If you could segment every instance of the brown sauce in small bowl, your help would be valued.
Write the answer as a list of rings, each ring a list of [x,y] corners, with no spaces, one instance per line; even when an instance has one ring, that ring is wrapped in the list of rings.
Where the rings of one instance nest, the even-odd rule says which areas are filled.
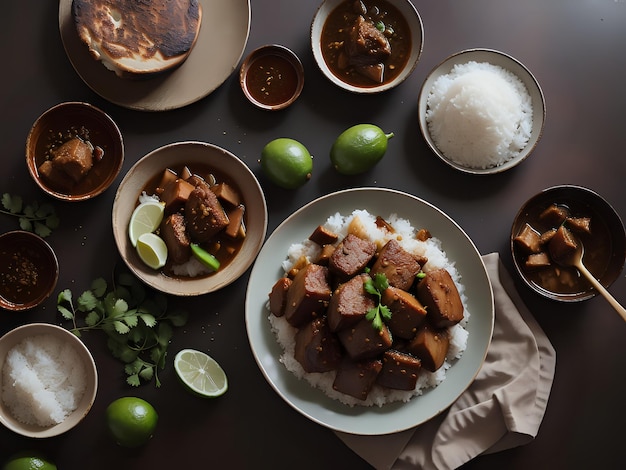
[[[255,59],[250,65],[246,77],[246,86],[251,96],[257,101],[264,104],[272,106],[278,105],[291,99],[296,92],[298,85],[298,76],[294,67],[287,59],[278,55],[268,54]]]
[[[246,57],[240,69],[240,85],[244,93],[251,103],[262,109],[271,110],[278,110],[283,109],[290,105],[299,97],[304,85],[304,69],[298,57],[289,49],[280,45],[272,44],[257,48]]]

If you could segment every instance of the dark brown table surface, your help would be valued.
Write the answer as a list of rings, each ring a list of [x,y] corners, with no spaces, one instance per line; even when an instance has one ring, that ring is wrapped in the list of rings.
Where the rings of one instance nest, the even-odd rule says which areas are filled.
[[[244,99],[235,73],[210,96],[182,109],[159,113],[132,111],[111,104],[90,90],[76,74],[64,52],[58,29],[57,2],[4,2],[0,44],[3,67],[0,93],[1,193],[20,194],[26,201],[47,200],[29,178],[24,158],[25,138],[32,123],[43,110],[62,101],[87,101],[105,110],[116,120],[125,138],[126,157],[122,174],[108,192],[89,202],[70,204],[52,201],[63,221],[48,239],[58,255],[61,268],[57,291],[68,288],[81,293],[95,277],[109,277],[115,264],[120,262],[112,235],[110,215],[117,184],[136,160],[153,149],[175,141],[200,140],[220,145],[238,155],[258,175],[267,198],[269,217],[268,234],[292,212],[313,199],[336,190],[362,186],[387,187],[412,193],[443,209],[469,234],[482,254],[498,252],[512,271],[508,237],[512,220],[520,205],[533,194],[552,185],[570,183],[593,188],[612,203],[622,217],[626,216],[625,178],[626,174],[624,111],[626,107],[626,3],[622,0],[414,0],[425,26],[424,54],[412,76],[398,88],[377,96],[354,96],[331,85],[316,68],[309,45],[309,27],[318,1],[252,0],[251,27],[246,53],[265,43],[279,43],[293,49],[302,59],[307,74],[304,93],[292,108],[272,114],[255,109]],[[161,372],[162,388],[146,385],[134,389],[125,384],[118,364],[109,354],[98,332],[83,337],[96,358],[101,382],[93,409],[79,426],[61,437],[32,441],[0,428],[0,461],[15,450],[36,449],[48,453],[61,469],[150,468],[365,468],[369,467],[330,431],[308,420],[286,404],[265,381],[251,353],[244,323],[244,299],[249,272],[219,293],[186,300],[171,299],[193,313],[187,326],[175,332],[169,356],[185,346],[209,352],[225,367],[231,387],[220,399],[204,401],[188,394],[177,381],[171,363]],[[561,305],[541,298],[519,283],[519,291],[556,349],[557,367],[549,404],[537,438],[524,447],[478,458],[466,465],[466,469],[589,468],[619,468],[623,458],[626,382],[626,325],[601,297],[575,305]],[[514,170],[488,177],[465,175],[448,168],[429,151],[418,129],[417,94],[428,72],[451,53],[474,47],[496,48],[517,58],[535,74],[545,94],[548,112],[543,136],[533,155]],[[359,122],[372,122],[395,134],[383,163],[375,171],[356,177],[341,177],[331,168],[328,153],[332,141],[344,129]],[[115,446],[104,432],[104,411],[109,402],[125,394],[143,397],[156,407],[161,418],[154,439],[140,450],[128,451]],[[284,135],[302,141],[316,157],[313,179],[296,192],[277,189],[263,178],[257,161],[265,142]],[[20,315],[0,311],[0,335],[23,323],[40,321],[62,324],[52,297],[41,307]],[[626,305],[626,281],[623,275],[610,287],[617,299]],[[15,219],[0,215],[0,231],[16,229]]]

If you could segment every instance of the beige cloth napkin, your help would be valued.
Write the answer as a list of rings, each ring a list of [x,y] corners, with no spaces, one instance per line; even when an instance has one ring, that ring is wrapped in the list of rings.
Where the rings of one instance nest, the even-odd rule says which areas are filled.
[[[492,453],[526,444],[536,436],[546,408],[554,376],[556,361],[556,353],[550,342],[517,293],[513,281],[496,252],[482,256],[493,287],[495,303],[495,320],[493,338],[484,364],[473,383],[446,412],[417,427],[399,433],[381,436],[364,436],[341,433],[336,433],[352,450],[377,469],[411,470],[450,469],[457,468],[482,453]]]

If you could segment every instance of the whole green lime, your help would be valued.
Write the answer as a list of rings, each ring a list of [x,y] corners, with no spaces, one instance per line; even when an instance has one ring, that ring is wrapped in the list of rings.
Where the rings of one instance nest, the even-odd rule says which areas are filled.
[[[378,163],[383,157],[387,150],[388,140],[395,135],[392,133],[385,133],[382,129],[375,125],[371,124],[358,124],[347,129],[339,135],[331,147],[330,154],[331,161],[335,169],[340,173],[346,175],[353,175],[365,172]]]
[[[157,424],[158,418],[158,414],[151,404],[144,400],[136,397],[123,397],[113,401],[106,409],[106,421],[109,431],[114,439],[120,446],[131,448],[140,446],[146,443],[152,436]]]
[[[308,181],[311,177],[313,169],[313,160],[311,155],[305,146],[296,140],[288,138],[278,138],[271,141],[263,148],[260,161],[263,172],[274,184],[286,189],[295,189],[301,186]]]
[[[2,470],[57,470],[57,466],[38,453],[34,452],[21,452],[14,455],[7,460],[3,465]]]

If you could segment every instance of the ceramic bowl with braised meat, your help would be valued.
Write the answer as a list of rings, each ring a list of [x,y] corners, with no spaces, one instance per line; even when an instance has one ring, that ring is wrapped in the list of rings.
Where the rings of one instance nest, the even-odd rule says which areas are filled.
[[[44,112],[34,123],[28,135],[26,143],[26,162],[31,177],[44,192],[59,200],[74,202],[90,199],[104,192],[117,177],[122,167],[124,156],[124,147],[122,135],[117,125],[110,116],[100,109],[88,103],[80,102],[65,102],[56,105]]]
[[[626,257],[626,233],[619,215],[607,200],[591,189],[573,185],[561,185],[548,188],[533,196],[521,207],[512,224],[510,245],[515,267],[522,280],[533,290],[544,297],[563,302],[575,302],[590,299],[598,293],[576,267],[564,262],[576,249],[579,243],[584,247],[583,262],[590,272],[607,288],[616,280],[622,271]]]
[[[128,172],[118,188],[113,206],[112,221],[114,236],[119,251],[128,268],[146,284],[162,292],[180,296],[195,296],[215,291],[235,281],[249,268],[257,256],[265,237],[267,226],[267,209],[264,194],[255,176],[243,161],[225,149],[203,142],[178,142],[158,148],[140,159]]]
[[[423,47],[423,27],[420,15],[412,3],[408,0],[325,0],[319,7],[313,19],[311,27],[311,46],[315,60],[320,70],[332,83],[348,91],[362,94],[383,92],[399,85],[409,77],[418,63]]]

